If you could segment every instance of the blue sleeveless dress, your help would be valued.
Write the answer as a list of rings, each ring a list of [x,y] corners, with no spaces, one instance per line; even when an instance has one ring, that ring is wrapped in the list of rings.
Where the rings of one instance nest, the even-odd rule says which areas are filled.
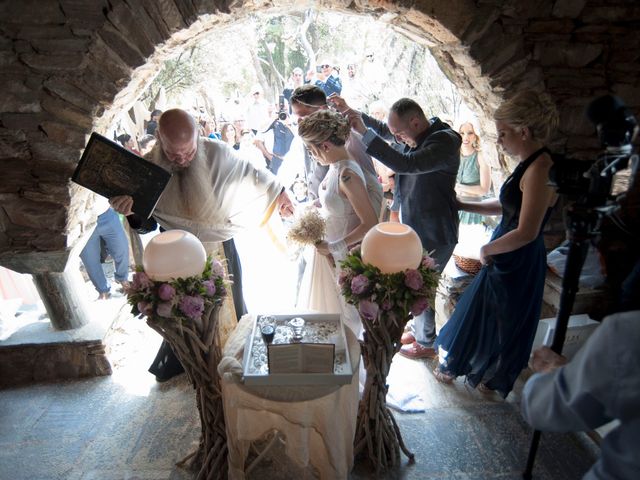
[[[522,369],[527,365],[540,314],[546,270],[546,254],[542,231],[551,211],[551,207],[546,213],[537,238],[516,250],[494,256],[492,264],[483,267],[461,297],[452,316],[440,331],[436,344],[440,353],[440,370],[448,375],[457,376],[466,375],[469,384],[475,388],[481,382],[506,398]],[[492,241],[517,228],[522,202],[522,193],[519,186],[525,170],[547,149],[543,147],[518,165],[503,185],[500,194],[502,209],[502,220],[492,236]]]

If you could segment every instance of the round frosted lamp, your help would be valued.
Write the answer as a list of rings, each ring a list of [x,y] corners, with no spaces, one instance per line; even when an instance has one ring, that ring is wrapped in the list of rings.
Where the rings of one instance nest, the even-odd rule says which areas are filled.
[[[206,252],[204,246],[198,238],[189,232],[181,230],[169,230],[158,235],[151,239],[144,251],[143,258],[143,265],[145,272],[153,281],[167,281],[174,279],[202,275],[206,262]]]
[[[423,251],[421,242],[416,232],[410,226],[394,222],[384,222],[376,225],[367,232],[363,239],[361,246],[361,251],[363,262],[376,266],[384,273],[389,274],[417,268],[422,261]]]

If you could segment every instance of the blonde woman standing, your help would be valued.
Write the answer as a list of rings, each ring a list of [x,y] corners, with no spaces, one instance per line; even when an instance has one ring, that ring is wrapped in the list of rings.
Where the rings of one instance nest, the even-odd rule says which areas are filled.
[[[312,258],[308,260],[301,286],[298,306],[326,313],[342,313],[345,305],[337,289],[336,272],[339,261],[344,259],[350,247],[360,242],[368,230],[377,223],[377,214],[380,209],[381,187],[375,182],[380,191],[370,192],[367,188],[367,175],[373,175],[363,171],[355,160],[350,158],[345,146],[350,133],[349,121],[339,113],[328,110],[320,110],[300,120],[298,130],[300,136],[312,156],[322,165],[328,165],[329,169],[319,188],[319,196],[323,215],[326,221],[326,239],[316,245]],[[358,335],[362,326],[356,312],[355,315],[345,315],[345,323]]]
[[[481,140],[477,130],[471,121],[460,124],[458,131],[462,138],[460,153],[460,164],[457,176],[455,189],[458,196],[470,201],[478,201],[483,199],[489,192],[491,185],[491,172],[490,167],[484,160],[481,151]],[[464,211],[459,212],[460,224],[466,225],[483,223],[483,218],[481,215]]]
[[[490,242],[481,248],[480,259],[484,266],[461,297],[452,316],[440,331],[436,344],[439,350],[439,365],[434,372],[437,379],[450,384],[455,377],[465,375],[469,384],[482,390],[495,390],[506,398],[521,371],[527,364],[540,314],[546,268],[546,254],[542,232],[544,225],[557,198],[554,188],[548,185],[548,176],[552,161],[545,144],[558,124],[558,113],[548,96],[529,90],[518,93],[499,107],[494,116],[498,133],[498,144],[506,153],[519,159],[519,164],[502,186],[499,199],[491,199],[480,202],[459,202],[463,210],[485,215],[502,215],[502,219]]]

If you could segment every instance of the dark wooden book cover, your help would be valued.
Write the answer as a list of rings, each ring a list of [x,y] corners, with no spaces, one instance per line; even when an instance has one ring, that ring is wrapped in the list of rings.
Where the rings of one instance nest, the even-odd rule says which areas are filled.
[[[139,156],[105,137],[94,132],[91,136],[72,178],[74,182],[108,198],[121,195],[130,195],[133,199],[133,212],[146,219],[150,217],[163,191],[171,177],[171,173]]]

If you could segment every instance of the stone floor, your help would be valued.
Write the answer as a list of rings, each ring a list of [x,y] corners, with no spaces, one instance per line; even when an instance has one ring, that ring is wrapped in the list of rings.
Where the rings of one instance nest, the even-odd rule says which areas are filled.
[[[79,381],[34,385],[0,390],[0,479],[31,480],[193,479],[196,475],[173,465],[194,448],[198,439],[199,427],[193,391],[183,375],[165,383],[159,384],[146,370],[160,342],[159,337],[142,322],[127,315],[125,309],[116,309],[124,300],[115,298],[104,309],[122,311],[111,330],[108,341],[114,372],[112,376]],[[459,381],[450,386],[437,383],[429,371],[431,365],[426,361],[413,361],[395,357],[389,383],[411,385],[423,400],[424,413],[396,413],[405,443],[415,453],[416,463],[409,465],[404,457],[402,467],[382,478],[397,479],[519,479],[527,456],[531,432],[520,416],[518,406],[520,383],[505,401],[492,395],[482,395]],[[578,480],[594,461],[599,450],[585,434],[544,434],[538,454],[534,479]],[[314,478],[313,471],[283,461],[283,446],[279,444],[253,470],[248,478],[269,480]],[[376,477],[362,465],[356,465],[350,478],[358,480]]]

